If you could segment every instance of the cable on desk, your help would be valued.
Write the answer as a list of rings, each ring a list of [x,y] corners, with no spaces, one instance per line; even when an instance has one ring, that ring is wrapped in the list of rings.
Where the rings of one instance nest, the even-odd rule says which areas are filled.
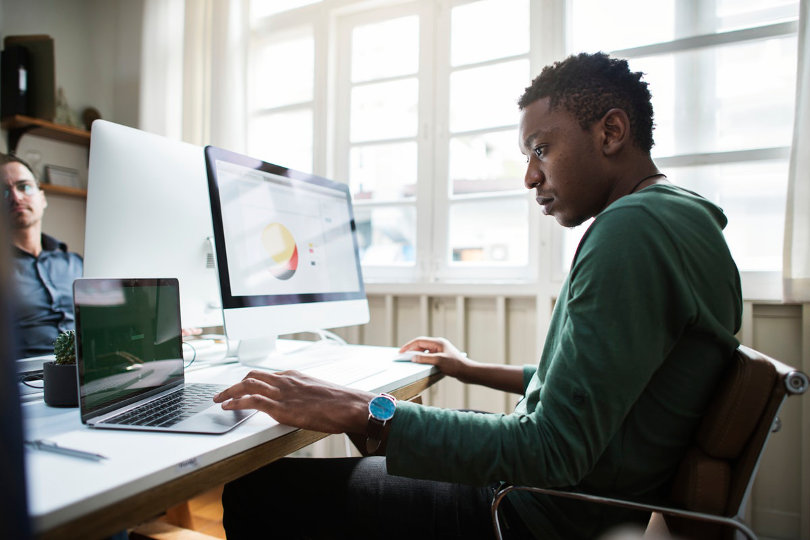
[[[191,360],[186,364],[184,364],[184,368],[187,368],[192,365],[192,364],[196,358],[197,354],[196,348],[190,343],[183,341],[182,344],[191,348],[193,353]]]
[[[36,371],[24,373],[19,375],[18,381],[24,385],[36,389],[41,390],[44,388],[44,378],[43,371],[39,370],[40,371]],[[29,383],[36,381],[42,381],[43,383],[42,385],[33,385]]]
[[[306,332],[314,334],[319,337],[317,340],[307,341],[302,345],[291,350],[283,351],[286,356],[298,354],[310,349],[315,349],[326,346],[342,346],[347,345],[346,341],[338,335],[328,330],[311,330]]]
[[[335,333],[328,330],[323,329],[312,332],[318,335],[321,341],[326,341],[330,340],[335,341],[342,345],[346,345],[347,343],[344,339]]]

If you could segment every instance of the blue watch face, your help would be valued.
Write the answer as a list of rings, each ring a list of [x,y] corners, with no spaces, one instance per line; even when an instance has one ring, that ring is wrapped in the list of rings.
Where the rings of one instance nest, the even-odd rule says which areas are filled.
[[[369,413],[375,418],[382,421],[390,420],[394,415],[396,408],[396,404],[392,399],[382,396],[378,396],[369,401]]]

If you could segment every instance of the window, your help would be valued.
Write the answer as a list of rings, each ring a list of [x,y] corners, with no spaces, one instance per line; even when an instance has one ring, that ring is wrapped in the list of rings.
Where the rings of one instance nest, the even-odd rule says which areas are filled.
[[[420,62],[421,40],[421,19],[417,5],[413,4],[391,9],[375,10],[358,15],[340,18],[339,35],[346,61],[337,75],[340,107],[348,112],[345,123],[338,125],[339,153],[348,156],[336,176],[349,182],[355,202],[355,214],[360,240],[361,259],[367,275],[375,269],[386,268],[388,275],[413,275],[417,257],[417,210],[416,206],[419,164],[423,154],[418,136],[421,119],[420,88],[424,88],[424,65]]]
[[[702,194],[722,206],[731,220],[725,234],[743,274],[776,273],[781,269],[783,219],[794,102],[798,0],[755,1],[751,0],[615,0],[607,10],[600,0],[462,0],[436,1],[292,0],[270,2],[251,0],[250,79],[248,83],[248,152],[261,158],[347,182],[352,189],[366,277],[372,281],[561,280],[587,224],[567,232],[541,217],[523,183],[525,163],[517,148],[518,96],[543,65],[575,52],[603,50],[627,59],[651,83],[656,124],[653,158],[673,182]]]
[[[469,276],[510,276],[529,279],[529,199],[522,183],[524,162],[517,149],[517,99],[531,77],[529,17],[530,0],[460,0],[446,4],[424,0],[385,3],[313,1],[271,3],[251,1],[251,37],[249,65],[247,147],[250,154],[272,162],[322,174],[348,183],[352,191],[366,277],[382,280],[430,280]],[[320,97],[318,81],[328,81],[329,91]],[[480,28],[487,27],[487,40],[481,40]],[[325,149],[323,162],[316,149]]]
[[[529,77],[529,0],[483,0],[474,2],[458,2],[448,8],[433,2],[417,2],[338,18],[339,54],[346,58],[337,71],[338,109],[349,111],[345,125],[337,124],[336,177],[345,179],[352,187],[366,276],[381,279],[433,280],[491,273],[504,278],[504,268],[528,278],[528,202],[521,182],[523,162],[517,148],[517,98]],[[488,40],[481,40],[480,29],[486,25]],[[349,156],[346,164],[339,161],[344,153]]]
[[[257,34],[252,43],[248,76],[248,108],[247,151],[249,155],[274,163],[309,172],[313,172],[314,47],[313,26],[304,26],[275,33]]]
[[[653,157],[672,182],[697,191],[723,208],[730,221],[724,233],[742,273],[779,272],[782,264],[782,242],[789,153],[792,136],[797,48],[799,1],[758,2],[749,0],[667,1],[623,0],[611,4],[611,10],[603,10],[598,0],[570,0],[568,23],[568,51],[610,50],[616,56],[627,58],[633,70],[645,72],[652,91],[656,125]],[[570,253],[581,231],[571,232],[565,249]]]
[[[438,155],[447,155],[447,161],[439,159],[445,193],[437,193],[437,200],[448,197],[448,205],[439,218],[446,218],[446,247],[441,248],[437,266],[439,278],[470,277],[527,277],[529,236],[529,198],[523,184],[525,162],[518,150],[518,117],[517,100],[531,78],[529,12],[529,0],[483,0],[454,6],[450,12],[448,117],[439,119],[439,124],[449,126],[440,139],[447,142],[437,146]],[[482,39],[481,28],[486,28],[486,38]]]

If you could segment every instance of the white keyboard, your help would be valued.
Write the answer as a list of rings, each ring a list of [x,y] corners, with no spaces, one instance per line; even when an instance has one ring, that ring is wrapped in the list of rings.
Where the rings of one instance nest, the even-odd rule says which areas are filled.
[[[341,345],[315,345],[284,355],[289,364],[282,366],[272,366],[277,369],[294,369],[320,379],[342,385],[348,385],[382,372],[391,367],[391,363],[394,353],[382,348],[363,346]]]
[[[370,363],[364,360],[356,361],[358,360],[341,359],[330,363],[303,369],[302,372],[320,379],[345,386],[349,385],[384,371],[391,365],[386,362],[378,362]]]

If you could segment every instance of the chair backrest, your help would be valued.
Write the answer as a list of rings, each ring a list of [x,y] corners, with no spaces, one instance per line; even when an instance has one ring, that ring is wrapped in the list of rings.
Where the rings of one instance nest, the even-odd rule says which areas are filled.
[[[789,395],[804,393],[808,385],[808,377],[799,371],[752,349],[740,346],[703,419],[676,475],[672,491],[672,503],[688,510],[738,518],[752,485],[762,453],[775,424],[780,406]],[[703,522],[667,517],[666,522],[671,531],[678,535],[694,539],[730,537],[731,531],[718,525]]]

